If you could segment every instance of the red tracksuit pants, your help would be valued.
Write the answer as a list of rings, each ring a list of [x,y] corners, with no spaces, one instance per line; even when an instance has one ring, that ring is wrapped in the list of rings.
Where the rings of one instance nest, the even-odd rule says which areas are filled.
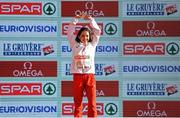
[[[82,117],[82,110],[83,106],[82,102],[83,98],[83,92],[85,89],[87,97],[88,101],[88,117],[97,117],[96,104],[96,81],[94,75],[95,74],[73,74],[73,79],[74,101],[75,106],[74,117]]]

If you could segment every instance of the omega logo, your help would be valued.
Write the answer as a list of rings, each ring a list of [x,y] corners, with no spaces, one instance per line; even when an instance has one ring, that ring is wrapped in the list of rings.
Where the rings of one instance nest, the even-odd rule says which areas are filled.
[[[93,9],[94,6],[92,2],[90,1],[88,2],[86,2],[85,7],[87,9]]]
[[[79,9],[75,11],[75,15],[78,15],[87,14],[94,17],[100,17],[104,16],[104,12],[101,10],[95,9],[94,7],[94,3],[90,1],[88,1],[87,3],[86,1],[84,8],[85,6],[85,10],[79,10]]]
[[[23,69],[17,69],[13,71],[13,76],[18,77],[42,77],[43,75],[42,70],[32,69],[32,63],[30,62],[24,62],[23,67]]]
[[[25,67],[23,68],[27,70],[28,69],[32,69],[32,63],[30,62],[26,62],[22,65]]]

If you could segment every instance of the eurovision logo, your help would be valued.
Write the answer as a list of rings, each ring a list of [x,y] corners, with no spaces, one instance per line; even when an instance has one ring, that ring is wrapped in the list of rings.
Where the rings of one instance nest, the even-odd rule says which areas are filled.
[[[133,73],[149,74],[151,73],[158,74],[162,73],[161,74],[165,73],[172,74],[179,74],[180,70],[180,66],[178,61],[125,61],[123,62],[123,66],[122,68],[123,74],[127,74],[128,72],[128,74]]]
[[[57,36],[57,32],[58,26],[57,21],[51,21],[35,20],[15,20],[17,21],[11,20],[2,20],[0,23],[0,37],[55,37]]]
[[[119,54],[118,55],[119,51],[119,42],[117,41],[108,41],[108,44],[107,41],[104,41],[100,42],[97,46],[95,52],[96,50],[96,55],[99,56],[103,56],[107,57],[107,55],[110,55],[112,57],[117,57]],[[71,53],[72,51],[70,47],[68,42],[66,41],[62,41],[61,46],[60,48],[62,57],[67,56],[71,56]]]
[[[16,116],[23,117],[27,116],[30,117],[45,117],[43,116],[50,117],[57,117],[58,110],[57,101],[41,101],[43,100],[39,101],[26,101],[23,100],[19,101],[4,101],[0,104],[1,112],[1,117],[8,117],[6,116],[12,117]]]

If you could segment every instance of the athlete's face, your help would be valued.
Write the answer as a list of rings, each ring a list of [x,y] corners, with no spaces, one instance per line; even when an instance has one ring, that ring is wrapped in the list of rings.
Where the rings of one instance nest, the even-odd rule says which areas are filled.
[[[80,40],[83,44],[87,44],[87,43],[89,40],[90,35],[88,31],[83,31],[80,36],[80,38],[79,36]]]

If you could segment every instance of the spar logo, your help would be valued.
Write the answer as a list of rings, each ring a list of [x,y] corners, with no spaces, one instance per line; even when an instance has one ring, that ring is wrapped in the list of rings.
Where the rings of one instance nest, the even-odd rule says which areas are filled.
[[[74,103],[62,103],[62,115],[73,115],[74,113]],[[97,114],[101,116],[104,115],[104,103],[96,103]],[[88,104],[87,103],[83,103],[83,108],[82,109],[83,115],[87,115],[88,109]]]
[[[47,95],[53,95],[56,91],[56,86],[52,83],[46,83],[43,88],[44,93]]]
[[[117,26],[113,23],[108,23],[107,25],[106,23],[105,30],[106,34],[111,35],[112,35],[116,34],[117,30]]]
[[[53,15],[56,11],[56,5],[55,7],[54,3],[50,3],[34,2],[0,2],[0,15],[42,15],[42,13],[43,13],[47,15]]]
[[[155,103],[157,102],[152,102],[154,101],[150,102],[147,102],[147,109],[141,109],[137,111],[137,116],[140,117],[167,117],[167,114],[165,110],[158,109],[157,106],[159,106]]]
[[[165,43],[123,43],[123,54],[126,55],[164,55],[165,53]]]
[[[77,35],[78,31],[83,27],[88,27],[86,28],[92,29],[89,23],[77,23],[75,27],[74,35]],[[69,24],[70,23],[62,23],[62,35],[67,35]],[[102,31],[103,31],[103,27],[103,23],[97,23],[101,30]],[[101,31],[101,35],[103,35],[103,32],[102,33]]]
[[[107,105],[106,103],[105,110],[106,114],[110,115],[110,116],[114,115],[118,112],[118,108],[116,104],[112,103],[108,103]]]
[[[56,6],[52,3],[48,3],[50,2],[46,3],[43,7],[43,10],[46,15],[53,15],[56,11]]]
[[[0,95],[27,95],[25,96],[32,95],[42,95],[42,83],[0,83]]]
[[[177,55],[179,52],[179,45],[177,43],[173,42],[168,43],[160,42],[140,42],[138,43],[130,42],[128,43],[123,43],[123,54],[126,55]]]
[[[166,50],[169,55],[175,55],[179,53],[180,48],[178,44],[174,42],[170,43],[167,45],[167,46]]]
[[[0,83],[0,95],[3,96],[29,96],[33,95],[40,96],[44,95],[43,94],[44,91],[44,94],[50,96],[50,95],[54,95],[56,91],[56,86],[52,83],[50,82],[45,84],[41,82],[27,82],[29,83],[25,82],[16,82],[14,83]],[[43,88],[43,93],[42,91]]]

